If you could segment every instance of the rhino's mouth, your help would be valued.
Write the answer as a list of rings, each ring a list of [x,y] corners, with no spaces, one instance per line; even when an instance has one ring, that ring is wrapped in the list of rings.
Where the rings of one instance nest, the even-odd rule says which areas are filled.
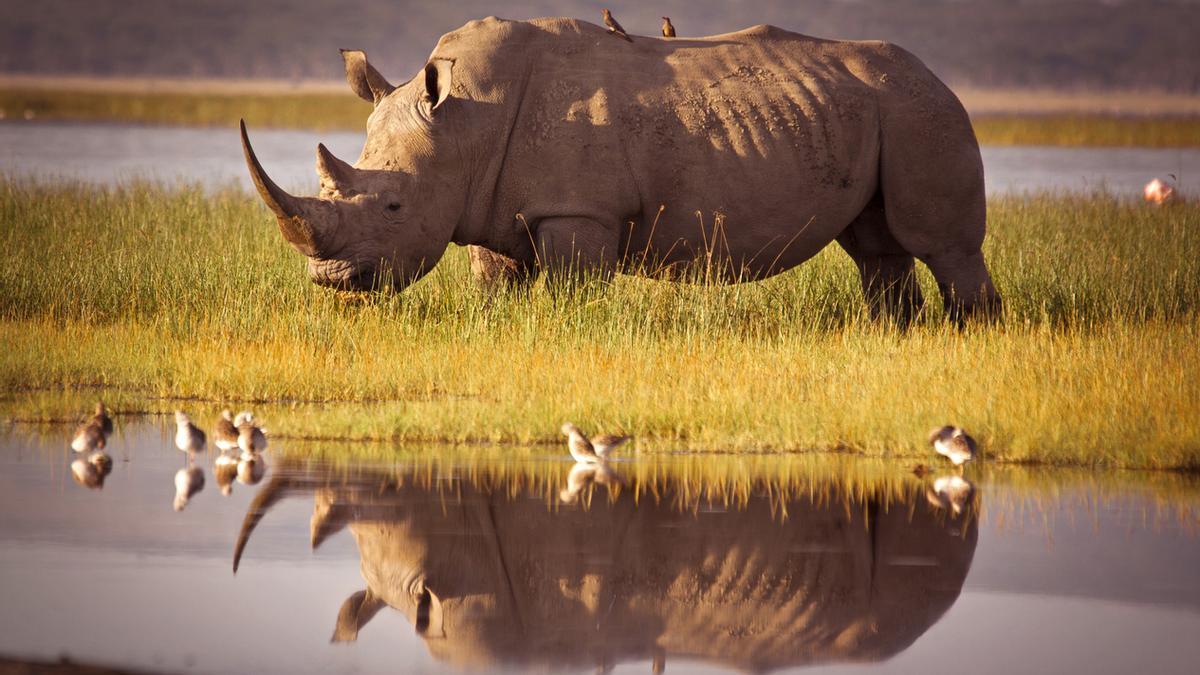
[[[354,265],[345,261],[310,261],[310,277],[313,282],[321,286],[343,291],[367,291],[376,290],[381,281],[376,267],[369,265]]]

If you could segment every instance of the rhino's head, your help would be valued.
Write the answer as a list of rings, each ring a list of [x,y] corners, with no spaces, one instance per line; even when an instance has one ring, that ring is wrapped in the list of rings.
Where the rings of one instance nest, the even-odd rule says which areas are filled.
[[[244,122],[241,126],[243,148],[250,173],[261,197],[276,216],[282,236],[308,259],[309,274],[315,283],[345,290],[367,290],[388,284],[401,289],[427,273],[445,252],[462,211],[462,192],[455,172],[448,169],[449,160],[438,162],[439,138],[446,136],[444,104],[449,96],[451,63],[437,59],[426,66],[422,73],[400,87],[392,87],[367,61],[363,52],[343,50],[348,82],[357,94],[376,105],[368,123],[368,140],[356,167],[337,158],[322,145],[318,145],[316,166],[321,188],[318,197],[296,197],[283,190],[267,175],[250,145]]]

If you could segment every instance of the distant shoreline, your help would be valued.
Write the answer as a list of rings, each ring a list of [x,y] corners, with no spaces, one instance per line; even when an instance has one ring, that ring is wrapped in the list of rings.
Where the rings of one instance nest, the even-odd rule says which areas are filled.
[[[137,77],[51,76],[0,73],[0,90],[71,91],[116,94],[203,94],[226,95],[267,94],[315,94],[350,93],[344,80],[293,80],[277,79]]]
[[[235,127],[242,118],[252,127],[362,131],[371,106],[355,96],[343,82],[327,81],[43,77],[0,75],[0,120],[42,120],[206,127]],[[981,145],[1044,145],[1074,147],[1200,147],[1200,96],[1157,92],[1064,92],[964,89],[957,92],[970,114]]]
[[[1037,114],[1098,114],[1124,116],[1200,116],[1200,95],[1152,90],[1073,90],[989,88],[950,86],[972,115]],[[344,81],[304,79],[296,80],[270,79],[113,77],[24,75],[0,73],[0,91],[80,92],[114,94],[261,95],[351,94]]]

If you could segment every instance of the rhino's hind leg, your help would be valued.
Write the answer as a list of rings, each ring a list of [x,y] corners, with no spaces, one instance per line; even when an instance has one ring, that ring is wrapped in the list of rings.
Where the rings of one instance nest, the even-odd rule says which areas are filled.
[[[947,89],[942,97],[928,105],[898,105],[882,119],[880,178],[888,230],[905,250],[927,265],[937,281],[948,318],[959,325],[971,317],[997,318],[1000,311],[1000,298],[992,282],[981,250],[986,228],[986,205],[982,163],[971,125],[964,109]]]
[[[494,291],[521,285],[530,282],[534,277],[534,270],[529,266],[509,257],[479,246],[471,245],[468,249],[472,274],[478,286],[486,291]]]
[[[949,251],[924,257],[922,261],[929,266],[937,282],[948,319],[961,326],[966,320],[978,318],[989,321],[999,319],[1001,311],[1001,299],[992,282],[981,249],[969,252]]]
[[[900,245],[888,230],[881,197],[877,194],[858,217],[838,236],[837,241],[854,261],[859,271],[864,294],[872,319],[889,318],[902,328],[907,326],[918,316],[924,305],[924,299],[916,279],[914,257]]]

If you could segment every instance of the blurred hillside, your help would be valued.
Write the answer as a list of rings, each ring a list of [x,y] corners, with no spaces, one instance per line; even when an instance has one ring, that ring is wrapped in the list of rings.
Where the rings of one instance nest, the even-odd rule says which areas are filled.
[[[303,79],[340,79],[339,47],[362,48],[391,80],[404,80],[421,65],[440,35],[472,19],[494,14],[511,19],[563,15],[599,22],[601,2],[530,0],[384,1],[372,0],[4,0],[0,15],[0,73],[57,74],[105,76],[184,76]],[[722,33],[762,22],[821,37],[891,40],[914,52],[949,83],[961,86],[1102,89],[1149,89],[1200,93],[1200,2],[1190,0],[745,0],[736,3],[704,0],[607,1],[629,32],[657,35],[660,14],[670,15],[682,36]]]

